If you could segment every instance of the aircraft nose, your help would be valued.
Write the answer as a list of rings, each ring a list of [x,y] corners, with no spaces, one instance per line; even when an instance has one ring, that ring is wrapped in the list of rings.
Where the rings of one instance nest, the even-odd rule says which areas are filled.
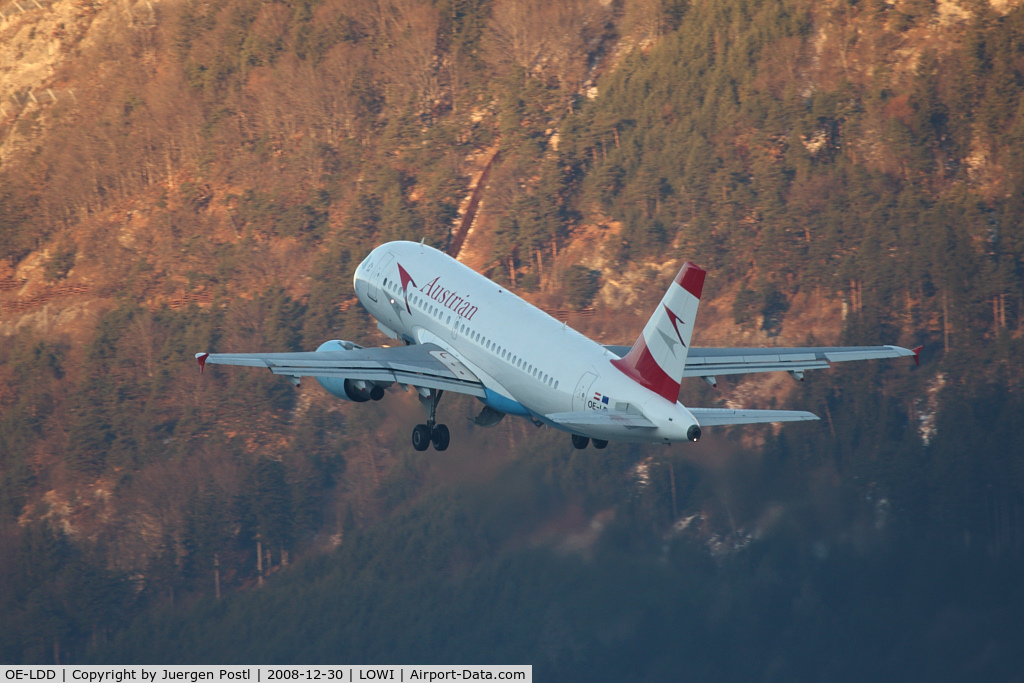
[[[361,292],[361,285],[366,279],[366,264],[369,257],[361,261],[355,270],[353,276],[353,289],[358,298]]]

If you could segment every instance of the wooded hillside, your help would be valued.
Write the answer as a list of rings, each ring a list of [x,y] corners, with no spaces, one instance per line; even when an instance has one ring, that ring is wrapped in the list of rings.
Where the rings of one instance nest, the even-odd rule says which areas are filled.
[[[735,677],[820,678],[867,649],[876,658],[847,675],[885,676],[884,661],[905,661],[910,670],[1010,675],[1023,632],[1009,615],[1019,608],[1024,512],[1021,412],[1024,228],[1024,6],[983,0],[718,0],[339,0],[86,3],[62,0],[27,11],[0,11],[0,661],[230,660],[537,661],[557,672],[612,672],[641,659],[651,679],[693,655],[710,677],[722,660],[694,638],[747,644],[751,658],[726,669]],[[821,414],[820,425],[726,430],[697,446],[572,452],[567,439],[509,419],[491,431],[464,425],[479,407],[471,399],[444,399],[456,446],[431,460],[413,454],[406,441],[420,406],[399,392],[377,404],[352,406],[260,373],[195,370],[194,351],[300,350],[332,338],[384,342],[351,293],[352,270],[375,244],[402,237],[448,248],[462,222],[473,227],[459,257],[538,304],[567,311],[571,324],[608,343],[629,343],[682,260],[709,268],[703,344],[924,343],[922,367],[883,363],[810,375],[798,389],[787,378],[684,386],[683,399],[698,405],[793,406]],[[243,645],[222,633],[282,611],[293,640],[271,630]],[[311,634],[294,625],[324,619],[327,604],[349,615],[349,626]],[[464,216],[484,167],[478,214]],[[627,586],[631,600],[590,605]],[[987,588],[964,592],[973,575],[988,577]],[[888,637],[862,640],[881,621]]]

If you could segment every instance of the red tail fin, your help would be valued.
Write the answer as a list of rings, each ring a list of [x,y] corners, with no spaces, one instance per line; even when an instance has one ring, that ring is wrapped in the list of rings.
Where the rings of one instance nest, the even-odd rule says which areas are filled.
[[[613,365],[643,386],[673,402],[677,400],[697,310],[706,273],[703,269],[687,261],[680,271],[632,348],[626,356],[612,361]]]

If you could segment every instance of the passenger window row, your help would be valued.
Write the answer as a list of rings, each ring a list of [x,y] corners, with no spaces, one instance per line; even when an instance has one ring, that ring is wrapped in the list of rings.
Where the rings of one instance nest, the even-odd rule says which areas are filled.
[[[480,333],[468,327],[464,322],[458,321],[456,324],[460,333],[474,341],[484,348],[551,387],[557,389],[559,382],[549,375],[503,348]],[[437,306],[430,304],[425,307],[425,312],[440,321],[444,312]],[[395,281],[385,278],[383,282],[384,288],[396,295],[400,294],[400,287]],[[420,307],[420,296],[414,293],[407,296],[411,306]],[[451,324],[451,316],[449,315],[445,324]]]

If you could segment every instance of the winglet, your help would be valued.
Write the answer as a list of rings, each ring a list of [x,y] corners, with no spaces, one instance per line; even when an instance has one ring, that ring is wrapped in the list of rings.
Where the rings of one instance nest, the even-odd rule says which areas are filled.
[[[205,367],[206,362],[209,355],[209,352],[202,352],[194,354],[200,368],[200,373],[203,374]]]
[[[920,353],[923,349],[923,345],[920,345],[912,349],[914,355],[915,363],[919,368],[920,362]]]

